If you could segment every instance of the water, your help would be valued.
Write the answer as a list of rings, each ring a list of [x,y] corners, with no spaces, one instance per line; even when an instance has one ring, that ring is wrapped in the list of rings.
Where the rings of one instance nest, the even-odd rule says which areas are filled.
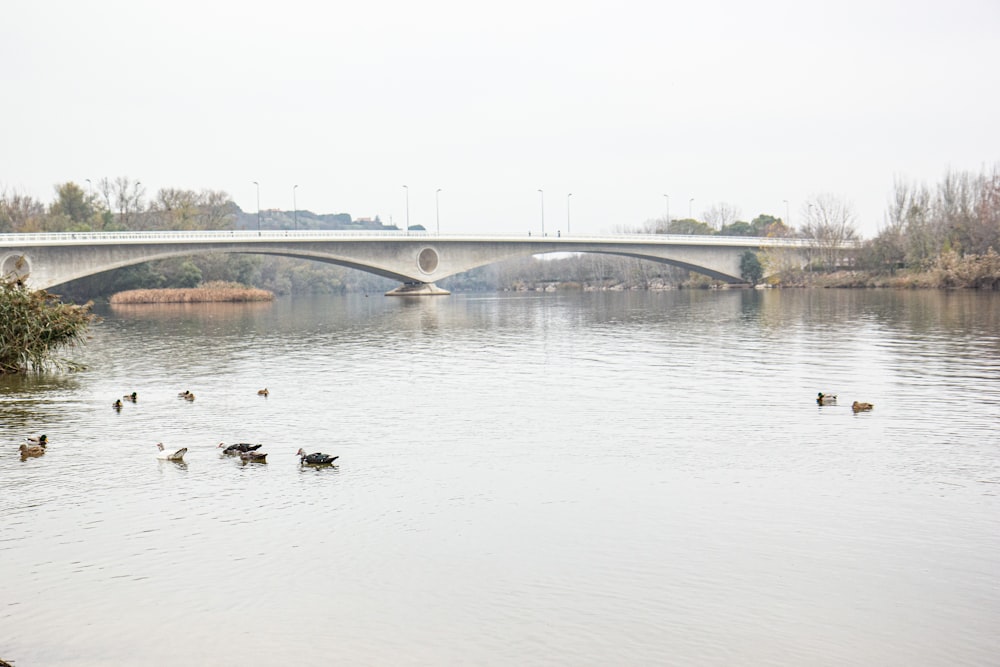
[[[988,665],[1000,656],[1000,452],[998,386],[1000,379],[1000,294],[828,290],[456,296],[410,300],[359,296],[286,299],[271,304],[133,307],[107,311],[88,345],[70,353],[90,371],[0,380],[0,657],[29,666],[355,664]],[[263,442],[269,463],[247,465],[219,454],[217,442]],[[337,468],[301,469],[294,454],[299,447],[341,456]],[[21,462],[16,447],[24,436],[45,432],[51,443],[45,456]],[[155,460],[158,442],[189,449],[185,465]],[[133,390],[140,400],[115,413],[111,402]],[[838,406],[816,406],[817,391],[839,394]],[[853,414],[852,399],[875,403],[872,413]],[[186,388],[197,395],[191,403],[176,398]]]

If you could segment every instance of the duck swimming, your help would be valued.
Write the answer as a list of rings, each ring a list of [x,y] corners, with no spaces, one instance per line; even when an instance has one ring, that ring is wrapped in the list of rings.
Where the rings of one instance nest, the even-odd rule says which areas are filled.
[[[267,453],[251,450],[246,452],[240,451],[239,455],[242,461],[247,462],[252,462],[265,463],[266,461]]]
[[[116,410],[120,411],[122,409],[123,405],[120,399],[118,399],[113,403],[112,407]]]
[[[340,456],[332,456],[321,453],[306,454],[305,450],[300,447],[296,454],[300,457],[300,464],[321,465],[332,465]]]
[[[257,391],[258,395],[267,397],[269,395],[269,391],[266,387],[262,389]]]
[[[183,398],[191,394],[191,393],[188,389],[184,391],[177,394],[178,397]]]
[[[220,442],[217,447],[219,448],[223,448],[223,454],[234,455],[259,449],[262,445],[261,444],[237,443],[226,446],[224,442]]]
[[[156,458],[163,460],[178,461],[182,461],[184,456],[187,452],[187,448],[182,448],[175,450],[167,450],[162,443],[157,443],[156,445],[159,451]]]
[[[44,447],[48,444],[47,441],[47,434],[43,434],[37,437],[27,437],[26,440],[27,444],[38,445]]]
[[[829,405],[836,404],[837,400],[837,395],[825,394],[823,392],[819,392],[816,400],[819,405]]]
[[[46,450],[45,445],[41,444],[21,444],[19,448],[20,452],[22,458],[42,456]]]
[[[131,394],[125,395],[123,397],[124,400],[129,401],[134,403],[137,402],[137,393],[133,391]]]
[[[195,394],[190,392],[186,392],[183,396],[183,399],[189,401],[194,401],[195,399]]]
[[[871,411],[873,408],[873,404],[866,402],[862,402],[854,401],[852,405],[852,409],[855,413],[860,412],[867,411]]]

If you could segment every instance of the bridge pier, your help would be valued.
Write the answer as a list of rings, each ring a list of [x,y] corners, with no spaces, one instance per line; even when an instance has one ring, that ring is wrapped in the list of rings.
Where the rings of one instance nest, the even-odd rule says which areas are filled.
[[[437,287],[434,283],[412,282],[404,282],[401,286],[389,291],[385,293],[385,296],[436,296],[451,295],[450,291]]]

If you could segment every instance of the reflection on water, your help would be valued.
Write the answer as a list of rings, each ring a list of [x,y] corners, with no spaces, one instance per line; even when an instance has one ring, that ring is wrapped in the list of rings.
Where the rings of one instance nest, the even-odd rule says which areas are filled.
[[[997,521],[1000,484],[999,406],[993,397],[1000,375],[1000,301],[997,294],[815,290],[474,295],[409,300],[358,296],[282,299],[266,304],[163,305],[106,309],[89,345],[76,352],[88,371],[0,379],[0,657],[26,665],[309,664],[895,664],[922,665],[989,664],[1000,654]],[[267,465],[222,455],[218,442],[263,442]],[[18,443],[44,431],[52,442],[44,456],[20,461]],[[302,466],[298,448],[342,457],[334,467]],[[155,443],[189,448],[183,462],[157,461]],[[816,391],[840,394],[838,406],[816,406]],[[110,402],[134,390],[139,398],[116,412]],[[872,413],[852,414],[854,399],[875,403]]]

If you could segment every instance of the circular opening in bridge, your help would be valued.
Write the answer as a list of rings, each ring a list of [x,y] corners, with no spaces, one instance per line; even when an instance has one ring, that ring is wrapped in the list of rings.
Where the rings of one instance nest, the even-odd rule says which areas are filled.
[[[20,255],[9,255],[5,257],[0,265],[0,272],[4,277],[21,278],[27,276],[30,272],[31,267],[27,257]]]
[[[439,262],[439,257],[437,252],[431,248],[425,248],[418,254],[418,266],[421,271],[426,274],[431,274],[437,269]]]

